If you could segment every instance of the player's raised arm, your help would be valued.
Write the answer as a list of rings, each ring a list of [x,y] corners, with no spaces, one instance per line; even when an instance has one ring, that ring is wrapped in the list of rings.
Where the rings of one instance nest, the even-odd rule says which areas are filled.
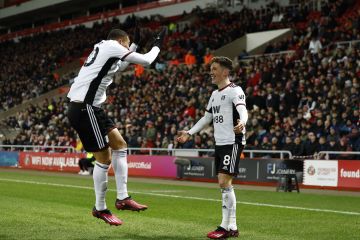
[[[123,61],[119,61],[117,62],[118,70],[116,71],[123,71],[127,68],[130,63],[131,62]],[[134,43],[132,43],[129,48],[130,51],[135,52],[137,48],[137,45]]]
[[[144,54],[137,53],[132,51],[129,46],[130,40],[126,32],[119,29],[114,29],[109,33],[108,40],[110,40],[108,44],[109,46],[107,50],[107,53],[109,57],[132,63],[144,65],[149,65],[155,60],[158,55],[160,51],[160,47],[162,46],[166,32],[166,28],[163,28],[161,32],[157,36],[155,39],[154,45],[148,53]]]
[[[131,63],[135,63],[143,65],[149,65],[155,60],[158,55],[160,51],[160,49],[163,43],[166,32],[166,28],[163,28],[159,34],[157,36],[155,40],[154,45],[151,50],[147,53],[146,54],[142,54],[134,52],[131,52],[127,55],[122,58],[122,61],[126,61]]]
[[[136,52],[137,49],[141,40],[140,28],[136,25],[133,38],[133,41],[128,49],[132,52]],[[118,61],[117,66],[118,64],[118,70],[116,71],[122,71],[126,69],[130,63],[131,62],[125,61]]]

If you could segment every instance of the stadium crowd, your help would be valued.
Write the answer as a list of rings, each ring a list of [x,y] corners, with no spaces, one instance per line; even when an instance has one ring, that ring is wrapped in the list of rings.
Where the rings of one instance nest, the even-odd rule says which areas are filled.
[[[241,62],[234,74],[234,82],[242,86],[246,93],[250,119],[247,125],[247,148],[267,150],[288,150],[298,156],[311,155],[320,151],[360,151],[359,108],[360,47],[347,49],[339,48],[315,54],[308,52],[300,59],[290,59],[285,55],[254,59],[248,62]],[[201,117],[208,98],[214,87],[209,84],[208,67],[204,64],[190,66],[183,64],[178,66],[170,65],[160,71],[145,71],[141,77],[137,77],[132,74],[118,74],[108,93],[108,103],[104,106],[108,115],[114,120],[130,147],[163,148],[212,148],[214,144],[212,140],[212,130],[211,125],[184,145],[179,145],[175,140],[177,130],[192,124]],[[12,144],[20,144],[71,146],[76,147],[76,136],[66,120],[67,99],[61,99],[57,101],[48,100],[39,106],[32,106],[25,112],[21,112],[15,117],[8,119],[6,124],[19,128],[21,132]]]
[[[360,50],[359,46],[349,49],[338,48],[334,50],[328,50],[313,54],[309,52],[299,59],[290,59],[286,56],[254,59],[249,65],[241,67],[239,71],[240,82],[246,82],[247,103],[250,110],[250,122],[247,126],[248,135],[247,139],[248,145],[254,148],[278,150],[283,149],[289,150],[295,155],[312,155],[316,152],[323,151],[360,151],[359,116],[359,90],[360,64],[359,60]]]
[[[350,48],[319,47],[316,51],[311,50],[294,56],[282,55],[239,62],[232,80],[245,90],[247,97],[247,107],[250,114],[247,129],[247,148],[269,150],[289,150],[296,156],[311,155],[320,151],[360,151],[359,114],[359,105],[360,49],[358,44]],[[227,13],[213,12],[207,15],[199,9],[194,9],[199,19],[194,24],[175,30],[169,35],[166,47],[155,67],[157,71],[145,71],[140,75],[126,74],[118,75],[108,92],[108,103],[105,107],[107,112],[114,120],[130,147],[187,148],[213,148],[212,131],[211,125],[184,145],[179,145],[175,140],[177,130],[194,123],[201,117],[209,95],[214,88],[209,83],[207,59],[211,58],[211,51],[248,32],[270,29],[274,27],[272,19],[274,12],[270,10],[251,11],[246,9],[239,13]],[[21,44],[7,43],[0,45],[0,50],[6,53],[15,52],[15,55],[7,54],[0,60],[2,109],[6,109],[67,82],[67,78],[59,78],[51,72],[60,64],[76,57],[82,56],[82,51],[107,33],[114,21],[95,25],[93,29],[79,27],[75,29],[43,34],[33,38],[21,40]],[[6,140],[2,143],[41,145],[71,146],[77,147],[79,141],[66,120],[67,99],[62,98],[58,100],[47,100],[38,106],[32,106],[27,110],[5,120],[6,125],[20,129],[20,132],[13,142]],[[308,49],[313,36],[326,40],[323,44],[338,40],[360,39],[359,32],[333,27],[337,23],[331,16],[339,17],[347,9],[341,5],[345,1],[334,1],[339,6],[324,5],[332,10],[315,26],[316,21],[310,21],[307,29],[296,29],[292,38],[277,44],[268,46],[266,52],[275,52],[288,49]],[[304,22],[308,13],[306,9],[295,12],[287,12],[282,19],[280,25]],[[134,23],[134,18],[129,18],[123,25],[130,29]],[[5,79],[13,79],[9,85]],[[357,18],[353,26],[360,23]],[[145,23],[150,19],[141,19]],[[10,60],[14,65],[8,64]]]
[[[167,19],[160,16],[137,18],[130,16],[121,25],[117,19],[94,24],[93,28],[87,28],[83,26],[46,33],[20,39],[19,42],[6,42],[0,44],[0,51],[3,56],[0,60],[0,111],[3,111],[55,88],[68,83],[68,78],[59,76],[55,70],[62,66],[67,62],[86,56],[91,50],[93,44],[103,39],[113,26],[119,26],[123,29],[131,32],[136,20],[143,26],[155,28],[161,25],[169,25],[170,33],[164,48],[168,51],[162,55],[162,60],[177,64],[183,62],[190,64],[200,64],[203,60],[203,56],[220,47],[247,33],[286,27],[294,28],[294,33],[292,37],[279,43],[269,44],[266,53],[271,53],[289,49],[307,49],[311,40],[311,36],[320,40],[324,46],[333,41],[360,39],[360,35],[357,29],[360,24],[360,17],[351,19],[353,25],[346,27],[341,25],[336,20],[346,12],[353,5],[353,1],[336,0],[323,3],[320,18],[311,18],[311,13],[306,5],[296,8],[282,8],[277,5],[270,5],[259,10],[252,10],[245,8],[239,12],[231,13],[216,9],[204,10],[197,8],[190,13],[185,13],[175,21],[187,23],[182,27],[178,24],[174,24],[172,18]],[[298,27],[299,23],[305,24],[306,27]],[[188,63],[186,59],[191,59]]]

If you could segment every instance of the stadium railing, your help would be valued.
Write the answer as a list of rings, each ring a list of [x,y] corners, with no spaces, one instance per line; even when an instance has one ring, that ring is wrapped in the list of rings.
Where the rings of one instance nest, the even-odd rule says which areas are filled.
[[[353,45],[356,44],[360,43],[360,40],[354,40],[350,41],[344,41],[331,43],[331,45],[336,45],[336,47],[345,46],[343,45],[348,46],[350,47],[348,48],[352,48]]]
[[[2,150],[6,150],[15,151],[20,149],[22,151],[31,151],[38,152],[48,150],[55,152],[55,148],[57,150],[62,150],[66,152],[70,152],[71,153],[76,152],[75,148],[70,146],[55,146],[37,145],[0,145],[0,151]]]
[[[200,153],[206,154],[210,154],[214,153],[214,149],[185,149],[151,148],[128,148],[129,154],[130,155],[139,153],[142,154],[156,155],[160,152],[168,155],[175,156],[184,156],[195,157],[200,156]],[[41,151],[49,151],[49,150],[54,152],[58,151],[71,152],[69,153],[77,152],[75,148],[71,146],[64,146],[30,145],[0,145],[0,150],[17,151],[15,150],[40,152]],[[282,150],[254,150],[246,149],[242,153],[248,153],[250,158],[258,157],[261,155],[265,156],[268,155],[278,155],[282,159],[293,159],[294,157],[290,151]],[[330,160],[330,155],[344,156],[353,155],[360,156],[360,152],[338,151],[321,151],[317,154],[320,156],[324,156],[323,159]]]
[[[128,148],[129,154],[130,155],[136,153],[148,153],[149,155],[153,155],[154,153],[161,152],[174,156],[187,156],[196,157],[200,155],[200,153],[214,153],[214,149],[179,149],[157,148]],[[248,153],[250,158],[254,158],[254,155],[258,156],[261,155],[271,155],[275,154],[280,156],[280,159],[288,159],[292,159],[293,157],[290,151],[280,150],[250,150],[246,149],[242,152],[244,153]],[[285,156],[289,157],[285,158]]]
[[[214,149],[179,149],[157,148],[128,148],[129,155],[134,154],[140,153],[142,154],[146,153],[150,155],[161,152],[173,156],[188,156],[195,157],[200,156],[200,153],[208,154],[209,153],[214,153]],[[33,151],[37,152],[42,151],[49,150],[49,149],[53,151],[58,150],[65,150],[65,152],[76,152],[75,148],[70,146],[54,146],[32,145],[0,145],[0,150],[7,150],[14,151],[18,150],[25,151]],[[293,157],[290,151],[274,150],[249,150],[247,149],[242,152],[248,153],[250,158],[254,158],[255,153],[257,156],[262,155],[271,155],[276,154],[280,156],[280,159],[288,159],[292,159]],[[284,156],[288,156],[287,158]]]
[[[340,154],[340,158],[340,160],[342,156],[350,157],[347,155],[354,155],[359,157],[360,156],[360,152],[356,152],[352,151],[353,152],[345,151],[321,151],[320,150],[319,155],[323,155],[325,156],[324,159],[329,160],[333,159],[328,155],[334,155],[339,156]],[[357,157],[353,158],[353,159],[357,159],[355,158]],[[339,158],[335,158],[335,159],[339,159]]]
[[[282,51],[274,53],[260,54],[246,56],[242,59],[238,60],[240,62],[247,62],[255,58],[271,57],[274,56],[287,55],[291,56],[297,53],[293,50],[289,50],[287,51]]]
[[[342,46],[348,46],[348,48],[352,48],[354,44],[355,45],[360,43],[360,40],[352,40],[350,41],[345,41],[333,42],[324,47],[325,48],[331,47],[332,46],[336,46],[338,48]]]
[[[86,23],[94,21],[103,21],[118,16],[137,12],[151,9],[155,9],[159,7],[163,7],[183,2],[191,1],[189,0],[168,0],[166,1],[157,1],[139,4],[138,5],[126,7],[110,11],[96,13],[88,16],[89,15],[82,16],[72,19],[51,23],[44,25],[36,27],[28,28],[17,31],[7,33],[0,36],[0,42],[16,38],[19,38],[43,32],[54,31],[54,30],[66,28],[70,26],[75,26]]]

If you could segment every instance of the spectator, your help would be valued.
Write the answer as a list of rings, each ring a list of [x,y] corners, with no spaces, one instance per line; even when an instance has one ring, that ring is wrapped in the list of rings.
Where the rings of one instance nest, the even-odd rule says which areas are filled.
[[[303,143],[301,141],[300,137],[296,137],[294,141],[295,144],[291,152],[292,152],[293,156],[303,156],[307,153],[305,153],[305,149]]]
[[[323,136],[322,135],[319,139],[319,143],[318,150],[319,152],[324,151],[328,151],[329,147],[328,143],[326,142],[326,138]]]
[[[193,51],[188,51],[188,52],[185,56],[184,61],[186,65],[190,66],[196,64],[196,59],[192,52]]]
[[[205,65],[208,65],[211,61],[211,60],[213,57],[213,55],[209,48],[207,48],[206,51],[205,56],[204,54],[203,61]]]
[[[79,166],[80,170],[78,174],[83,175],[91,175],[92,173],[93,168],[96,160],[93,154],[91,153],[87,153],[86,157],[79,160]]]
[[[317,37],[313,37],[310,42],[309,45],[309,49],[312,54],[317,54],[321,51],[322,47],[322,45],[320,41]]]
[[[305,155],[309,156],[313,155],[319,151],[319,148],[316,136],[315,135],[313,132],[309,132],[308,135],[308,139],[305,143]]]

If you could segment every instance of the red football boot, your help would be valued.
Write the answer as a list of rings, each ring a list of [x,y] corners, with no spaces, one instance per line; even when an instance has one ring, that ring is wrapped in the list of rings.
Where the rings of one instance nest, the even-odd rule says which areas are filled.
[[[233,237],[238,237],[239,235],[239,234],[238,230],[232,230],[228,231],[225,229],[219,226],[216,230],[208,233],[207,236],[208,238],[213,239],[223,239]]]
[[[122,200],[116,199],[115,206],[118,210],[124,210],[139,211],[147,210],[148,206],[140,204],[136,202],[130,196]]]
[[[118,226],[123,224],[122,220],[119,219],[114,215],[107,209],[99,211],[94,207],[92,211],[92,215],[97,218],[99,218],[103,220],[107,223],[111,225],[113,225]]]
[[[219,226],[218,226],[216,230],[212,231],[207,234],[207,237],[211,239],[220,239],[227,238],[229,232],[225,229]]]
[[[228,237],[238,237],[239,235],[239,231],[237,230],[231,230],[231,229],[227,232],[229,232]]]

